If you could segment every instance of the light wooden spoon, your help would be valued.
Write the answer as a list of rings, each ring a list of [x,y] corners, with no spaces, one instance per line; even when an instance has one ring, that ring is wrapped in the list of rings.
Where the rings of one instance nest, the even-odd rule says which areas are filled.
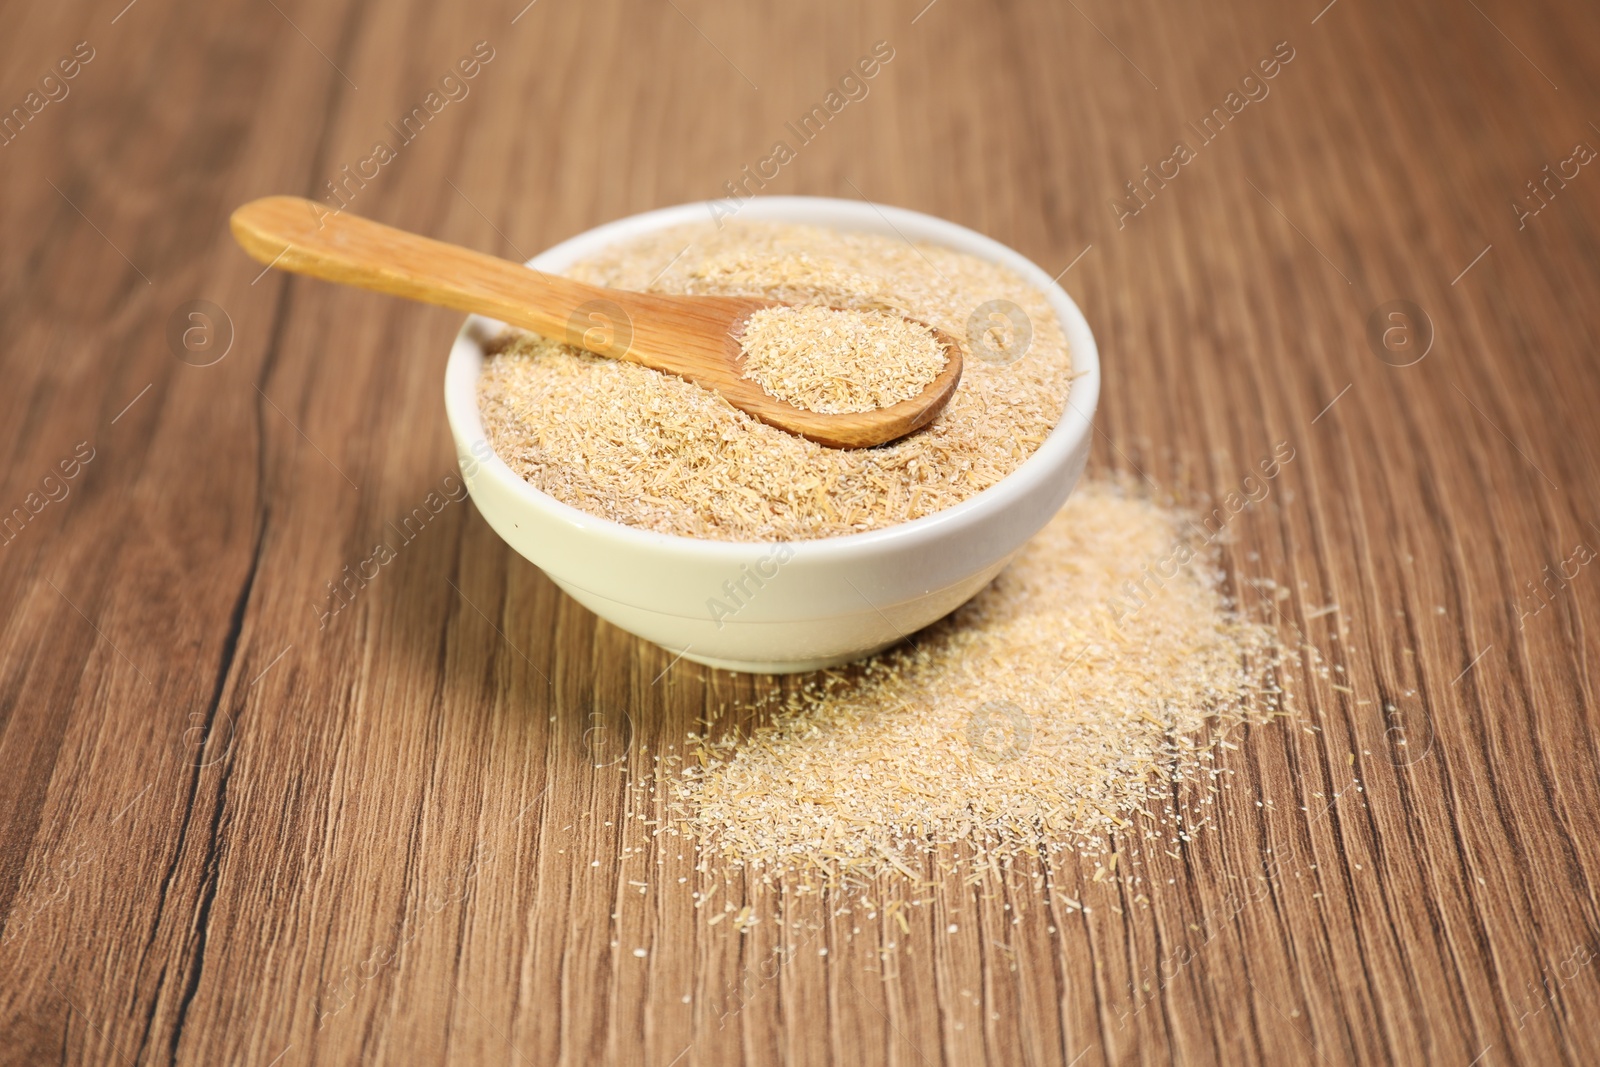
[[[423,302],[484,315],[596,353],[676,374],[723,396],[736,407],[769,424],[835,448],[869,447],[895,440],[929,423],[952,397],[963,369],[959,345],[944,331],[933,330],[947,353],[946,367],[918,396],[870,412],[829,414],[807,411],[771,396],[741,374],[743,356],[737,339],[750,313],[779,303],[764,299],[653,294],[593,286],[342,213],[336,215],[311,200],[276,195],[246,203],[231,215],[231,229],[237,241],[253,258],[274,267]]]

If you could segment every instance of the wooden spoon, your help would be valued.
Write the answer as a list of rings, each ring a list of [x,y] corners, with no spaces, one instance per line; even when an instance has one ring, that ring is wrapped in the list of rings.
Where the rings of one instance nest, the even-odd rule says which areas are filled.
[[[237,241],[253,258],[267,265],[344,284],[491,317],[606,357],[628,360],[682,377],[719,394],[736,407],[769,424],[835,448],[869,447],[895,440],[929,423],[951,398],[963,370],[959,345],[944,331],[933,331],[946,349],[947,365],[918,396],[867,413],[829,414],[808,411],[771,396],[742,374],[743,355],[737,339],[750,313],[779,303],[765,299],[653,294],[593,286],[325,208],[304,198],[276,196],[250,201],[231,214],[231,229]]]

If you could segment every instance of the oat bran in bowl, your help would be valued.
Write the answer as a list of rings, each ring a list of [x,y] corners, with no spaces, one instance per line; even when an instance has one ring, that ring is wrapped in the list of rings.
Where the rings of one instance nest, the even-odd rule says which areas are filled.
[[[968,329],[1004,328],[968,344],[962,381],[947,409],[926,429],[874,450],[833,450],[766,426],[693,384],[628,363],[594,357],[532,335],[507,336],[501,324],[473,316],[456,339],[446,374],[447,411],[466,483],[481,513],[499,535],[594,613],[685,658],[729,669],[767,673],[811,670],[870,655],[943,616],[979,591],[1065,502],[1086,462],[1100,377],[1094,338],[1077,307],[1044,271],[1013,250],[953,223],[901,209],[824,198],[774,197],[745,201],[736,218],[716,226],[710,204],[696,203],[626,218],[580,235],[534,258],[531,266],[621,288],[769,296],[787,302],[895,311],[967,340]]]

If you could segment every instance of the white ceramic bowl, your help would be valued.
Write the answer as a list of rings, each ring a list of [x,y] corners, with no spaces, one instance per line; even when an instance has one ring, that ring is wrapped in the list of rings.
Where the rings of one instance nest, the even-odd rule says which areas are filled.
[[[487,341],[501,324],[473,315],[455,339],[446,373],[445,402],[466,485],[479,511],[501,537],[585,607],[614,624],[690,660],[730,670],[764,673],[809,671],[870,655],[948,614],[984,587],[1057,511],[1076,484],[1087,459],[1100,380],[1097,344],[1079,308],[1048,274],[1020,254],[964,227],[920,213],[856,201],[806,197],[757,197],[742,204],[739,219],[813,224],[940,244],[1009,267],[1046,294],[1063,327],[1076,374],[1064,416],[1035,454],[995,486],[935,515],[871,532],[790,543],[697,540],[630,527],[573,508],[532,487],[490,450],[475,395]],[[623,218],[570,239],[534,258],[529,265],[555,273],[622,240],[659,229],[716,218],[709,203],[693,203]]]

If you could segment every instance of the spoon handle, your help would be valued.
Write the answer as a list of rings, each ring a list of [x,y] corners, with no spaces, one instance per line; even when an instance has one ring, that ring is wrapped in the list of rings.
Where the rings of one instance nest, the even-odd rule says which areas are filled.
[[[236,240],[254,259],[274,267],[338,283],[490,317],[607,355],[621,355],[606,350],[608,307],[632,314],[622,306],[630,295],[538,271],[513,262],[407,232],[352,215],[334,213],[321,204],[299,197],[275,196],[253,200],[234,211],[229,222]]]

